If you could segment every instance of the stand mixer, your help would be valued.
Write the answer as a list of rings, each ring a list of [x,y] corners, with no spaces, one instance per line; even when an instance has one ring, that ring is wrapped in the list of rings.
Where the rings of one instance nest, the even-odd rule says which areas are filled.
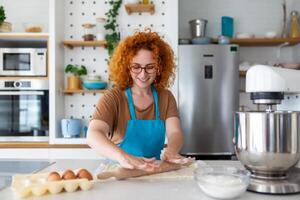
[[[251,181],[248,190],[261,193],[282,194],[296,193],[300,192],[300,169],[295,167],[300,158],[300,71],[273,67],[264,65],[257,65],[250,68],[246,75],[246,92],[250,93],[251,99],[254,104],[266,105],[267,109],[263,111],[235,112],[235,133],[234,142],[236,154],[239,160],[251,173]]]

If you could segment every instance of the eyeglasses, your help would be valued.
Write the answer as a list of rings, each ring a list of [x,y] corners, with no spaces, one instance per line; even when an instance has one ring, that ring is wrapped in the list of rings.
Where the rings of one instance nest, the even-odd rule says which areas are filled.
[[[141,67],[141,65],[136,63],[132,64],[130,66],[131,73],[132,72],[136,74],[142,73],[140,72],[144,69],[147,74],[152,74],[156,72],[157,72],[157,68],[156,64],[151,64],[153,63],[145,65],[145,67]]]

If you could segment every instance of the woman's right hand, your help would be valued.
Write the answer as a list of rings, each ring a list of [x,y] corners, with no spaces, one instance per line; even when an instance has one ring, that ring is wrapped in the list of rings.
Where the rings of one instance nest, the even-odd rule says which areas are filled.
[[[118,161],[122,167],[129,169],[137,169],[147,171],[153,171],[159,167],[159,165],[155,163],[156,159],[154,158],[136,157],[126,153],[122,154],[120,159]]]

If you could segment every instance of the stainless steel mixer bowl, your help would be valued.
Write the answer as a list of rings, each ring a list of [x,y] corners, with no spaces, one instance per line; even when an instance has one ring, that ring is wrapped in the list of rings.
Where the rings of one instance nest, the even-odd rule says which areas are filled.
[[[273,177],[282,175],[283,177],[288,170],[298,162],[300,158],[300,112],[286,111],[262,112],[248,112],[235,112],[235,135],[234,140],[236,155],[241,163],[254,174],[258,176],[261,175],[264,177],[268,176]]]

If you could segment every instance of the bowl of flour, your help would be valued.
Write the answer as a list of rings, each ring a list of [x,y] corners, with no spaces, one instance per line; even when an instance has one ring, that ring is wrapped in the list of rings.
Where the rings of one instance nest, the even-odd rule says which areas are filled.
[[[203,192],[205,194],[210,197],[217,199],[234,199],[242,195],[246,190],[249,184],[250,178],[250,172],[246,170],[239,169],[235,167],[222,166],[216,165],[208,165],[206,166],[202,166],[195,169],[194,174],[194,178],[199,187]]]

